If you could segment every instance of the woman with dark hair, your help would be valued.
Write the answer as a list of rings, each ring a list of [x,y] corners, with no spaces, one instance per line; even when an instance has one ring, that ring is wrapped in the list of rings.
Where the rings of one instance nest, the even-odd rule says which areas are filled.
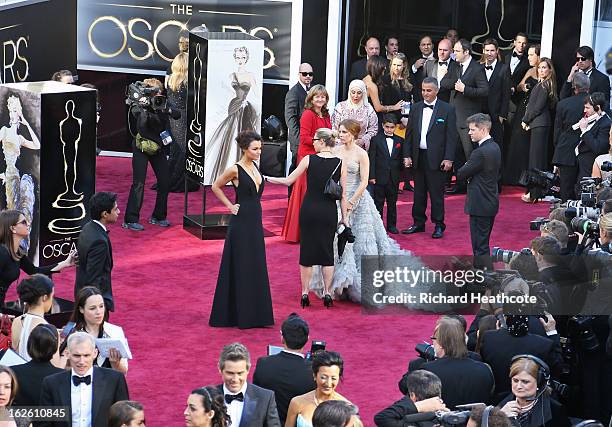
[[[239,162],[224,171],[212,185],[212,190],[215,195],[232,214],[226,236],[209,323],[212,327],[231,327],[248,328],[269,326],[274,324],[271,296],[269,285],[262,220],[261,198],[265,182],[255,162],[259,160],[262,147],[261,136],[253,131],[244,131],[237,135],[236,142],[243,154]],[[230,181],[234,187],[236,199],[233,204],[224,193],[223,189]]]
[[[75,323],[73,331],[81,331],[89,333],[94,339],[103,338],[110,338],[124,341],[127,345],[127,340],[122,328],[116,325],[107,322],[108,316],[104,300],[100,291],[96,287],[88,286],[81,289],[77,295],[71,321]],[[117,349],[110,349],[108,358],[99,354],[94,363],[96,366],[114,369],[124,374],[128,372],[128,362],[127,358],[123,358]]]
[[[27,350],[28,340],[30,333],[37,325],[47,323],[44,317],[45,313],[49,312],[53,304],[54,289],[54,285],[50,278],[42,274],[35,274],[21,281],[17,288],[19,299],[25,306],[26,312],[13,320],[11,333],[12,335],[12,346],[22,358],[27,361],[31,360]]]
[[[345,120],[350,119],[356,121],[360,126],[360,132],[356,139],[356,145],[368,151],[371,139],[378,133],[379,121],[375,111],[369,103],[366,93],[366,86],[364,82],[360,80],[353,80],[349,85],[348,99],[337,104],[332,115],[332,128],[338,133],[340,123]]]
[[[43,379],[47,376],[65,371],[63,369],[52,364],[52,360],[57,353],[59,348],[59,337],[58,330],[51,324],[40,324],[33,329],[27,342],[27,350],[31,360],[25,364],[17,365],[12,368],[16,377],[19,387],[13,403],[17,406],[38,406],[40,401],[40,391],[42,387]]]
[[[317,154],[306,156],[289,176],[285,178],[265,177],[267,181],[289,186],[308,170],[307,178],[308,187],[300,213],[300,227],[301,231],[300,250],[300,271],[302,290],[300,303],[303,308],[310,305],[308,293],[314,265],[321,265],[325,286],[324,293],[324,302],[326,307],[330,306],[332,301],[330,293],[334,269],[334,258],[333,243],[338,221],[336,201],[324,193],[325,187],[329,179],[344,182],[346,173],[346,169],[342,165],[342,161],[332,153],[332,149],[335,145],[337,135],[331,129],[318,129],[312,141]]]
[[[76,251],[70,253],[68,257],[60,263],[44,267],[35,267],[27,256],[27,252],[23,245],[28,240],[30,232],[30,224],[26,218],[21,212],[14,210],[5,210],[0,213],[0,307],[4,306],[4,301],[7,290],[14,281],[18,279],[21,270],[30,275],[37,273],[41,273],[50,276],[52,273],[61,271],[65,268],[72,267],[76,264]]]
[[[308,92],[305,102],[304,110],[300,120],[300,140],[298,148],[297,161],[298,165],[305,156],[316,154],[313,143],[314,134],[317,129],[332,127],[327,106],[329,100],[329,96],[324,86],[320,85],[314,85]],[[289,201],[281,234],[284,240],[291,242],[300,242],[300,237],[299,218],[301,205],[307,190],[307,180],[304,174],[294,184]]]
[[[321,403],[314,412],[312,417],[313,427],[355,427],[363,425],[357,417],[357,412],[356,407],[344,401],[330,400]]]
[[[8,427],[18,426],[11,416],[7,411],[12,404],[17,392],[18,386],[16,378],[12,370],[6,366],[0,365],[0,419],[7,421],[3,421],[2,425]]]
[[[331,400],[340,400],[351,404],[346,398],[336,392],[336,388],[342,376],[343,370],[343,360],[339,353],[330,351],[323,351],[316,354],[313,361],[312,366],[316,386],[315,390],[299,396],[294,397],[291,401],[289,407],[285,427],[312,427],[312,422],[313,414],[318,406],[323,402]]]
[[[124,400],[116,402],[110,407],[108,419],[108,427],[145,427],[145,421],[144,408],[142,404],[136,401]]]
[[[603,93],[597,92],[585,97],[584,104],[584,116],[578,123],[579,128],[581,133],[580,142],[577,147],[578,151],[577,161],[579,168],[578,180],[583,177],[587,177],[591,176],[594,166],[596,158],[600,155],[606,154],[610,149],[609,141],[610,137],[611,121],[606,112],[606,99]]]
[[[227,427],[230,423],[230,419],[225,404],[223,395],[213,386],[206,386],[192,391],[188,398],[186,407],[183,413],[187,427]]]
[[[394,104],[388,105],[383,105],[384,93],[387,89],[386,83],[383,78],[388,64],[384,58],[379,56],[372,56],[368,61],[366,67],[368,74],[363,80],[366,86],[369,100],[377,114],[379,124],[381,123],[382,115],[385,113],[400,111],[404,102],[404,98]]]

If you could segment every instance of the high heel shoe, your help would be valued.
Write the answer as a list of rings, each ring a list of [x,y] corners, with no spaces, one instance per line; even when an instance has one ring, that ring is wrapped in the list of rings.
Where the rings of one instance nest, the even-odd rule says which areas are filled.
[[[333,301],[331,295],[327,294],[323,297],[324,306],[327,308],[329,308],[333,306]]]
[[[311,305],[310,304],[310,303],[308,294],[302,294],[301,299],[301,307],[304,308]]]

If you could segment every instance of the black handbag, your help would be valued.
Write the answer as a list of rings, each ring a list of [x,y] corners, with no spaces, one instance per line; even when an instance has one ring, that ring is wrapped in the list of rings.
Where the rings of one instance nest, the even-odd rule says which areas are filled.
[[[335,200],[339,200],[342,198],[343,192],[342,186],[337,182],[333,180],[333,176],[340,165],[342,161],[340,160],[338,164],[332,173],[325,186],[324,190],[324,194]]]

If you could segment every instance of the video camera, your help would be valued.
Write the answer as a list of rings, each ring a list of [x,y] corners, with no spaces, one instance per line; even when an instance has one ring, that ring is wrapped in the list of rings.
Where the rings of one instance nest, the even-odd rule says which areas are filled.
[[[150,108],[156,111],[163,111],[167,110],[167,98],[159,93],[159,89],[148,85],[141,81],[137,81],[129,85],[126,91],[126,104],[132,107],[139,106],[145,108]]]
[[[539,199],[548,194],[558,192],[558,188],[560,184],[559,177],[553,173],[533,168],[534,169],[523,171],[519,180],[519,185],[526,187],[529,192],[532,199],[533,200]]]
[[[531,250],[528,248],[524,248],[519,251],[515,251],[506,249],[503,249],[499,247],[493,247],[491,255],[493,262],[502,262],[506,264],[509,263],[512,258],[516,255],[520,253],[531,255]],[[537,219],[531,222],[536,222],[539,218],[535,218]],[[539,231],[539,225],[537,229]],[[546,221],[542,223],[549,222]]]
[[[430,361],[432,361],[436,359],[435,352],[433,345],[426,342],[422,343],[420,343],[415,346],[415,351],[417,352],[418,356],[424,359],[429,362]]]

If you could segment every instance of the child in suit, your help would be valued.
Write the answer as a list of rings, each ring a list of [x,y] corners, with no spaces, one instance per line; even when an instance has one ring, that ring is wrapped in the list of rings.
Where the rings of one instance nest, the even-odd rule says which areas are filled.
[[[383,207],[386,200],[387,206],[387,229],[389,233],[398,234],[396,226],[397,218],[397,213],[396,206],[398,194],[401,171],[403,166],[402,159],[402,151],[404,139],[399,136],[394,134],[397,124],[397,119],[395,115],[389,114],[385,114],[382,119],[383,121],[383,133],[380,133],[373,138],[369,149],[370,167],[369,181],[373,186],[373,196],[375,204],[382,218],[383,214]]]

